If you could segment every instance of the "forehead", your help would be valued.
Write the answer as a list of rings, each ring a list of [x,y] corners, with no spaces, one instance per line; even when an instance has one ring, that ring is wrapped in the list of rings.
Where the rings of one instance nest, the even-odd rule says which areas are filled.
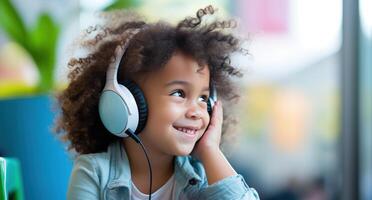
[[[157,71],[150,76],[156,76],[164,82],[177,79],[182,80],[193,82],[197,81],[198,84],[209,85],[210,75],[209,69],[207,65],[201,67],[196,60],[191,57],[179,52],[176,52],[165,65],[163,68]]]

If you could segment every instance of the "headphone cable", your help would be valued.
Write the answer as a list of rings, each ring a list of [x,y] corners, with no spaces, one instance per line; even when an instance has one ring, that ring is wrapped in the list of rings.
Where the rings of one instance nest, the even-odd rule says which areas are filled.
[[[150,177],[149,180],[149,198],[147,199],[151,200],[152,190],[152,170],[150,161],[145,147],[142,142],[137,135],[136,135],[129,129],[128,129],[124,132],[129,136],[130,136],[133,140],[139,144],[140,144],[141,147],[146,157],[148,164]]]

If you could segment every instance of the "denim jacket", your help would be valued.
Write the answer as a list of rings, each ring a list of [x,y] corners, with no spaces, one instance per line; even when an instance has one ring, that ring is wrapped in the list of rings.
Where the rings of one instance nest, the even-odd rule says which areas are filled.
[[[115,142],[109,146],[107,152],[81,155],[76,158],[70,179],[67,197],[70,200],[93,200],[100,199],[107,200],[130,199],[131,191],[131,175],[129,162],[125,151],[120,142]],[[177,156],[174,163],[175,175],[175,191],[172,199],[190,199],[195,200],[199,199],[206,200],[233,200],[237,199],[252,200],[259,200],[256,190],[248,187],[241,175],[235,175],[221,180],[211,185],[208,185],[206,174],[201,163],[190,156]]]

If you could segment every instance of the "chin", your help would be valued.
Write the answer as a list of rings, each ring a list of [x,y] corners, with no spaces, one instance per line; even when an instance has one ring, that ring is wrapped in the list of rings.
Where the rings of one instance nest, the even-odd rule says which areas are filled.
[[[186,156],[190,155],[193,149],[193,147],[186,147],[182,148],[178,148],[174,153],[175,156]]]

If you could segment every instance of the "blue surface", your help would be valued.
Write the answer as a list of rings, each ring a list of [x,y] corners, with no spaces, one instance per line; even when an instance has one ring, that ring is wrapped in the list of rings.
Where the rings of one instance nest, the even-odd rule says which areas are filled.
[[[15,157],[20,160],[25,196],[27,200],[40,199],[66,199],[67,186],[72,167],[72,162],[69,155],[65,150],[66,146],[59,141],[55,134],[52,133],[53,123],[56,113],[52,111],[53,101],[50,96],[41,96],[27,97],[14,99],[0,100],[0,156]]]

